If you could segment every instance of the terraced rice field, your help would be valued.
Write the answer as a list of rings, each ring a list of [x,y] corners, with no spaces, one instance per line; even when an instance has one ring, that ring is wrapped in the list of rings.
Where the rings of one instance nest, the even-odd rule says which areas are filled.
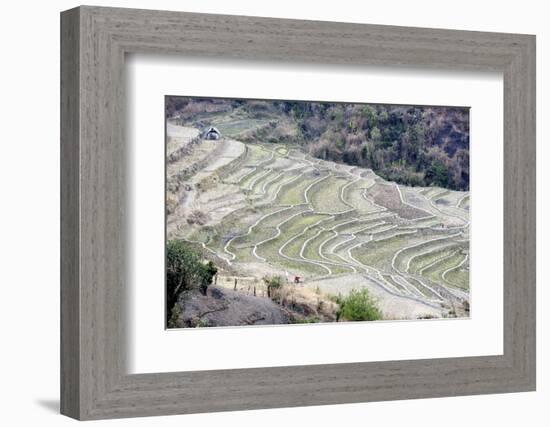
[[[469,194],[438,188],[407,187],[383,180],[370,170],[338,164],[311,158],[294,147],[271,143],[247,144],[225,137],[218,141],[221,158],[205,159],[200,181],[190,179],[192,203],[185,203],[186,195],[179,194],[180,208],[168,215],[168,238],[180,238],[193,242],[227,274],[261,277],[266,274],[278,274],[289,279],[299,275],[305,286],[315,287],[332,294],[347,293],[350,289],[364,286],[375,290],[378,298],[391,300],[392,318],[405,317],[398,304],[415,304],[432,316],[443,316],[452,308],[469,300]],[[222,130],[241,130],[251,123],[228,123],[218,124]],[[172,131],[182,133],[176,126],[171,126]]]

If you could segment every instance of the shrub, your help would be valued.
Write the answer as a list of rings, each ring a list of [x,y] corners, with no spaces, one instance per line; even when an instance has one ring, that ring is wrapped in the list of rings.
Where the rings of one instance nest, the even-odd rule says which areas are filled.
[[[200,210],[196,209],[190,213],[190,214],[187,219],[187,222],[191,225],[195,224],[203,226],[208,220],[208,215],[204,212]]]
[[[208,261],[204,266],[203,264],[203,277],[199,285],[199,288],[204,295],[206,294],[207,287],[211,284],[214,277],[217,273],[217,268],[213,263],[212,261]]]
[[[203,263],[197,252],[189,245],[185,242],[180,240],[171,240],[167,242],[166,261],[166,306],[167,321],[169,321],[173,308],[177,302],[180,295],[184,292],[194,289],[199,289],[204,295],[208,286],[212,283],[212,279],[217,272],[217,269],[212,262]]]
[[[170,316],[168,320],[168,328],[177,328],[179,325],[179,318],[181,314],[181,308],[178,304],[174,304],[173,308],[172,308]]]
[[[367,289],[362,289],[360,290],[352,290],[347,297],[339,298],[340,309],[337,312],[337,321],[343,320],[352,321],[363,321],[380,320],[382,317],[382,313],[377,305],[377,301],[372,297]]]
[[[273,299],[275,297],[274,292],[274,290],[281,289],[283,284],[282,279],[280,276],[272,276],[274,277],[265,276],[263,279],[264,283],[266,284],[268,297]]]

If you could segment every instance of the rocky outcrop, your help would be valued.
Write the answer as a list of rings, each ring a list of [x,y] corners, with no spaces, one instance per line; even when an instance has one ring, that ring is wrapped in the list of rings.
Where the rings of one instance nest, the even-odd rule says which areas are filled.
[[[179,302],[181,311],[177,327],[218,326],[262,325],[285,324],[290,323],[289,315],[283,308],[268,298],[248,295],[241,292],[211,285],[204,296],[198,291],[187,293]]]

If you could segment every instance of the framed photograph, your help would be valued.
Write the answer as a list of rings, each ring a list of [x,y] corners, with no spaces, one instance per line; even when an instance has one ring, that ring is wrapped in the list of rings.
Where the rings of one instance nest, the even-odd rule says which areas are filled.
[[[293,324],[356,321],[466,318],[470,315],[469,278],[470,215],[469,172],[469,108],[271,100],[200,98],[166,96],[166,320],[168,328]]]
[[[76,419],[98,419],[524,391],[535,390],[535,36],[368,25],[83,6],[61,14],[61,412]]]

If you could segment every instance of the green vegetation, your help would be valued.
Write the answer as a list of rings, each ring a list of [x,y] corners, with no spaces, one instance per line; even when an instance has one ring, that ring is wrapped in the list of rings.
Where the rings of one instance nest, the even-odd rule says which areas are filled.
[[[443,234],[438,240],[432,240],[422,243],[421,243],[409,248],[403,249],[395,259],[395,266],[401,270],[405,270],[410,260],[409,268],[415,267],[414,261],[415,255],[421,256],[435,252],[435,257],[426,256],[420,259],[426,261],[426,259],[433,261],[441,257],[440,249],[445,248],[453,249],[456,251],[458,244],[449,239],[444,238]],[[430,263],[424,264],[421,268]],[[418,259],[417,262],[416,267],[418,264]]]
[[[455,268],[447,272],[445,275],[446,282],[450,284],[458,287],[462,289],[469,289],[469,270],[463,266]],[[459,261],[461,262],[465,259],[463,258]]]
[[[176,114],[183,119],[203,120],[220,128],[221,132],[247,142],[271,142],[303,145],[314,157],[370,168],[385,179],[413,186],[439,186],[456,190],[469,190],[469,113],[468,108],[351,104],[320,102],[243,100],[187,98],[169,97],[167,103],[166,113],[170,118]],[[229,113],[233,121],[226,120]]]
[[[284,177],[277,171],[268,170],[267,173],[263,174],[261,178],[257,179],[251,189],[251,192],[257,194],[261,194],[263,190],[264,185],[266,186],[277,178],[277,180],[280,180]]]
[[[369,321],[382,319],[382,313],[377,305],[377,301],[372,297],[367,289],[364,288],[360,290],[353,290],[345,297],[339,297],[337,302],[340,306],[337,312],[337,321]]]
[[[334,212],[336,213],[345,211],[350,209],[350,206],[342,202],[340,195],[343,187],[348,184],[348,180],[344,178],[340,178],[332,176],[312,186],[308,194],[310,200],[313,208],[318,211],[325,212]]]
[[[243,132],[248,130],[252,128],[258,128],[267,124],[267,120],[258,120],[250,119],[234,120],[236,119],[230,120],[221,118],[212,120],[212,125],[217,127],[223,135],[227,135],[232,137],[240,135]]]
[[[280,155],[285,156],[288,154],[288,148],[284,146],[276,148],[276,152]]]
[[[167,299],[167,324],[177,326],[186,314],[186,301],[205,300],[197,292],[205,293],[216,269],[203,258],[215,260],[220,268],[220,277],[232,277],[230,283],[218,282],[233,288],[233,278],[239,278],[240,288],[234,290],[260,297],[267,297],[287,310],[290,322],[335,321],[337,310],[339,320],[370,320],[382,316],[374,298],[365,291],[354,291],[347,297],[330,300],[328,294],[360,289],[364,279],[380,283],[391,293],[422,300],[442,301],[442,308],[427,309],[426,315],[440,316],[439,311],[461,306],[464,294],[455,289],[468,290],[468,193],[449,190],[466,185],[468,171],[456,162],[467,158],[461,150],[468,147],[467,109],[317,103],[190,99],[179,105],[170,117],[171,131],[182,147],[185,141],[176,136],[200,132],[208,126],[216,126],[222,133],[221,141],[186,145],[190,174],[179,188],[167,188],[167,200],[173,202],[174,208],[168,211],[167,231],[169,239],[182,239],[178,246],[173,241],[167,245],[174,265],[168,273],[172,288]],[[398,308],[387,307],[387,318],[402,318]],[[379,175],[406,184],[401,186],[383,179]],[[220,154],[215,161],[211,158],[213,152]]]
[[[275,297],[275,291],[279,290],[282,288],[283,284],[282,278],[279,276],[274,276],[272,277],[266,276],[262,279],[266,285],[267,291],[267,296],[270,298],[274,299]]]
[[[366,265],[374,266],[389,271],[393,270],[392,261],[396,252],[402,249],[413,245],[420,244],[424,241],[439,236],[443,237],[440,232],[429,230],[422,231],[408,230],[399,230],[401,231],[390,230],[390,237],[372,241],[352,251],[354,257]]]
[[[277,204],[285,205],[290,205],[301,204],[306,202],[304,193],[307,188],[312,184],[320,179],[322,177],[311,174],[310,175],[306,175],[299,179],[295,181],[289,183],[283,186],[278,196]]]
[[[460,200],[458,207],[464,209],[469,209],[470,201],[470,197],[468,196],[464,197]]]
[[[409,272],[415,274],[419,273],[422,269],[436,262],[441,259],[453,254],[456,250],[456,246],[445,243],[442,247],[439,241],[439,245],[434,247],[434,249],[424,253],[420,250],[416,251],[411,254],[412,258],[409,265]]]
[[[211,284],[213,278],[217,272],[217,269],[211,261],[204,263],[197,252],[186,242],[179,240],[171,240],[167,242],[166,255],[166,311],[168,323],[175,322],[174,316],[177,316],[177,310],[173,311],[180,295],[184,292],[196,289],[200,290],[201,293],[206,294],[207,287]]]
[[[441,259],[423,271],[423,275],[433,281],[437,283],[442,282],[442,276],[444,272],[459,265],[465,256],[463,255],[457,250],[451,255]]]
[[[413,241],[411,238],[412,234],[406,233],[402,233],[385,239],[377,241],[372,241],[352,251],[353,256],[365,265],[376,266],[385,266],[386,270],[391,271],[391,261],[396,251],[411,244]]]
[[[325,261],[319,254],[319,245],[324,241],[333,235],[331,232],[325,231],[320,232],[316,231],[311,235],[307,237],[311,239],[305,247],[303,253],[306,258],[317,261]]]
[[[179,304],[174,304],[172,308],[169,313],[167,327],[170,328],[174,328],[178,327],[178,320],[182,312],[181,308]]]
[[[438,298],[438,296],[427,288],[427,287],[423,286],[418,279],[411,277],[407,277],[407,281],[411,284],[425,296],[429,298]]]

